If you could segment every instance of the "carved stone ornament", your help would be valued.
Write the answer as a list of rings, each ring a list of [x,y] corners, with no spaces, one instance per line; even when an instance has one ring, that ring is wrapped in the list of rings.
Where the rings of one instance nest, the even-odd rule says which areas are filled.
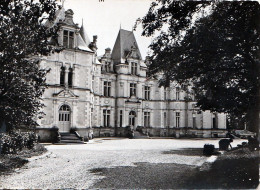
[[[78,98],[78,96],[73,93],[73,92],[68,89],[64,89],[60,91],[61,92],[55,93],[53,95],[54,97],[65,98]]]
[[[65,52],[64,54],[64,58],[69,61],[73,61],[73,53],[69,52]]]

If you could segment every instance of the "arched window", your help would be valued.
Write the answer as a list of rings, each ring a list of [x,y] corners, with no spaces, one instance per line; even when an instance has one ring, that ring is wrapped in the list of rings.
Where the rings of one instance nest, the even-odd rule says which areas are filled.
[[[60,85],[63,86],[65,85],[65,68],[66,67],[62,66],[60,72]]]
[[[73,69],[71,68],[69,68],[68,79],[68,86],[71,87],[72,87],[73,83]]]
[[[129,126],[135,126],[135,119],[136,115],[135,111],[130,111],[129,116]]]
[[[70,107],[67,105],[62,105],[59,110],[59,121],[70,121],[70,117],[71,111]]]

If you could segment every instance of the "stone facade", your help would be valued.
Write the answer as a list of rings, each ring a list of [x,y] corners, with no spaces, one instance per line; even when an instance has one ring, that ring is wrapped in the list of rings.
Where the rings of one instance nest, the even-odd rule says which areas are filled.
[[[45,105],[43,110],[46,115],[39,121],[40,127],[38,127],[39,135],[42,136],[42,140],[47,140],[48,134],[55,128],[59,128],[59,132],[68,132],[72,129],[77,130],[79,134],[85,137],[112,136],[127,136],[130,129],[134,130],[138,129],[151,136],[196,137],[214,137],[225,136],[226,132],[226,115],[222,113],[212,113],[208,111],[202,112],[195,107],[196,102],[192,96],[188,101],[186,92],[182,90],[181,86],[176,83],[171,83],[169,87],[165,88],[158,85],[158,80],[154,79],[148,79],[146,75],[147,70],[147,66],[145,62],[142,58],[136,41],[133,32],[120,29],[113,50],[107,48],[103,56],[96,56],[97,44],[96,46],[97,36],[93,36],[93,40],[91,43],[82,24],[80,28],[73,21],[73,11],[69,10],[65,11],[62,7],[57,13],[55,23],[48,23],[49,25],[58,23],[61,27],[59,37],[59,45],[64,47],[64,50],[59,53],[55,53],[47,57],[42,57],[41,66],[50,70],[46,78],[48,86],[43,96],[43,101]]]

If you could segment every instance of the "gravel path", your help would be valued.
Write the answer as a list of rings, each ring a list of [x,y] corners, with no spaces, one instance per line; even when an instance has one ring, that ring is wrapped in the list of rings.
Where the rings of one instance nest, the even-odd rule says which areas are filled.
[[[36,159],[31,159],[30,162],[23,167],[17,170],[14,174],[0,177],[0,188],[15,189],[13,188],[26,189],[31,189],[78,188],[87,188],[94,187],[104,176],[95,174],[92,169],[101,168],[115,168],[120,166],[137,167],[136,163],[161,164],[173,164],[189,166],[200,166],[208,160],[208,157],[200,156],[196,154],[194,156],[182,154],[166,154],[163,152],[168,151],[177,150],[183,148],[202,148],[205,143],[214,144],[217,149],[218,145],[218,140],[188,140],[166,139],[112,139],[96,139],[90,143],[82,145],[50,145],[46,146],[50,153],[47,156]],[[241,140],[236,140],[231,144],[234,146],[239,143],[241,143]]]

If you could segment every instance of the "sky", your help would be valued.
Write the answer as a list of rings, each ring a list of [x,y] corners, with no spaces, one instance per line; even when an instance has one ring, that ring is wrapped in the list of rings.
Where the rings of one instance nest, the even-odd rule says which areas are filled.
[[[121,25],[121,29],[129,30],[131,31],[134,25],[137,18],[142,18],[148,11],[152,0],[104,0],[104,2],[99,2],[99,0],[65,0],[64,5],[65,9],[72,9],[74,13],[74,22],[79,24],[80,27],[83,21],[84,27],[91,41],[93,40],[93,35],[97,35],[98,37],[97,41],[98,51],[97,50],[98,55],[103,55],[107,47],[110,47],[112,50]],[[148,51],[148,47],[151,42],[152,38],[141,36],[142,28],[140,24],[134,32],[141,53],[143,60],[147,55]]]

